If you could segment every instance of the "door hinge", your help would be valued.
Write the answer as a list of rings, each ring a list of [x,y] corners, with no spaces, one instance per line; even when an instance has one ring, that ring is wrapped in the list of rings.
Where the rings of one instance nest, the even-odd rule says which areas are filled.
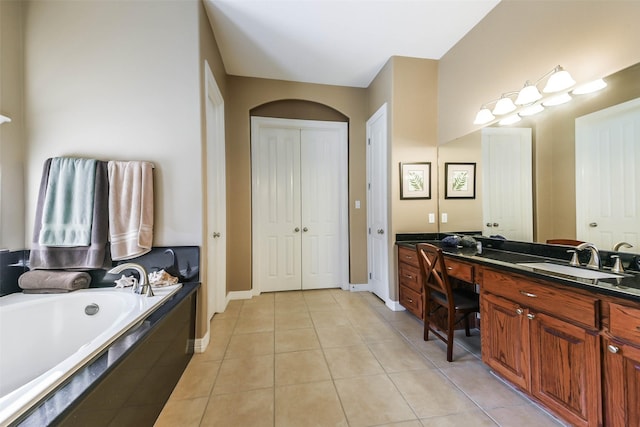
[[[371,229],[369,226],[368,230],[368,234],[371,234]]]
[[[371,145],[371,140],[372,139],[368,138],[368,145]]]
[[[372,273],[369,273],[369,279],[372,279]]]
[[[366,184],[368,185],[368,190],[372,189],[371,188],[371,183]]]

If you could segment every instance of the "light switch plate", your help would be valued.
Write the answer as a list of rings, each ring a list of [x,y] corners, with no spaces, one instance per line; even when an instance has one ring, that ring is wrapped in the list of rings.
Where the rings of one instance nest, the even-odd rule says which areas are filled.
[[[360,209],[360,200],[356,200],[355,203],[355,209]]]
[[[435,214],[433,213],[429,213],[428,215],[428,219],[429,223],[435,223]]]
[[[448,219],[448,217],[447,213],[442,213],[441,220],[442,223],[447,223]]]

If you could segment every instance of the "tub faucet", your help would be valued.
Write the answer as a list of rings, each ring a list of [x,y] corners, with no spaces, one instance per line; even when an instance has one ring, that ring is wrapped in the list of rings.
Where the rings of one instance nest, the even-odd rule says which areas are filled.
[[[148,276],[146,270],[142,265],[134,263],[124,263],[120,264],[108,271],[108,273],[113,274],[117,274],[127,269],[136,270],[139,274],[140,278],[138,284],[133,286],[133,292],[141,295],[143,294],[149,297],[155,296],[154,294],[148,280]]]
[[[621,249],[619,248],[631,248],[634,246],[624,241],[622,242],[616,243],[613,247],[613,251],[616,252],[617,252]]]
[[[586,267],[591,269],[598,270],[600,269],[600,258],[598,249],[596,248],[594,244],[587,242],[577,245],[576,249],[579,250],[590,249],[591,253],[590,259]]]

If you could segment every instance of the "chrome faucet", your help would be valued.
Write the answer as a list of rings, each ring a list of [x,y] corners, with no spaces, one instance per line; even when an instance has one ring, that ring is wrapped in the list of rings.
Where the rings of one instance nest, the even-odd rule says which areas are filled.
[[[620,248],[631,248],[634,246],[626,242],[618,242],[620,243],[616,243],[613,247],[613,251],[618,252]]]
[[[148,280],[148,276],[146,270],[142,265],[134,263],[124,263],[118,265],[107,272],[111,274],[116,274],[120,273],[125,270],[129,269],[136,270],[139,274],[140,278],[137,284],[133,286],[133,292],[141,295],[143,294],[149,297],[155,296],[154,294]]]
[[[601,265],[600,261],[600,257],[598,249],[596,248],[594,244],[587,242],[577,245],[576,249],[579,250],[590,249],[591,253],[590,259],[586,267],[592,269],[599,270]]]

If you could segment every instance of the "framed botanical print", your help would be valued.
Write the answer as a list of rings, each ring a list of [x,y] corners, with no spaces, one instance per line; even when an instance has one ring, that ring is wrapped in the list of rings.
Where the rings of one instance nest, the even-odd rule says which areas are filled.
[[[400,200],[413,199],[431,199],[431,162],[420,162],[418,163],[400,163]]]
[[[476,163],[445,163],[445,199],[475,199],[476,195],[475,186],[476,188]]]

